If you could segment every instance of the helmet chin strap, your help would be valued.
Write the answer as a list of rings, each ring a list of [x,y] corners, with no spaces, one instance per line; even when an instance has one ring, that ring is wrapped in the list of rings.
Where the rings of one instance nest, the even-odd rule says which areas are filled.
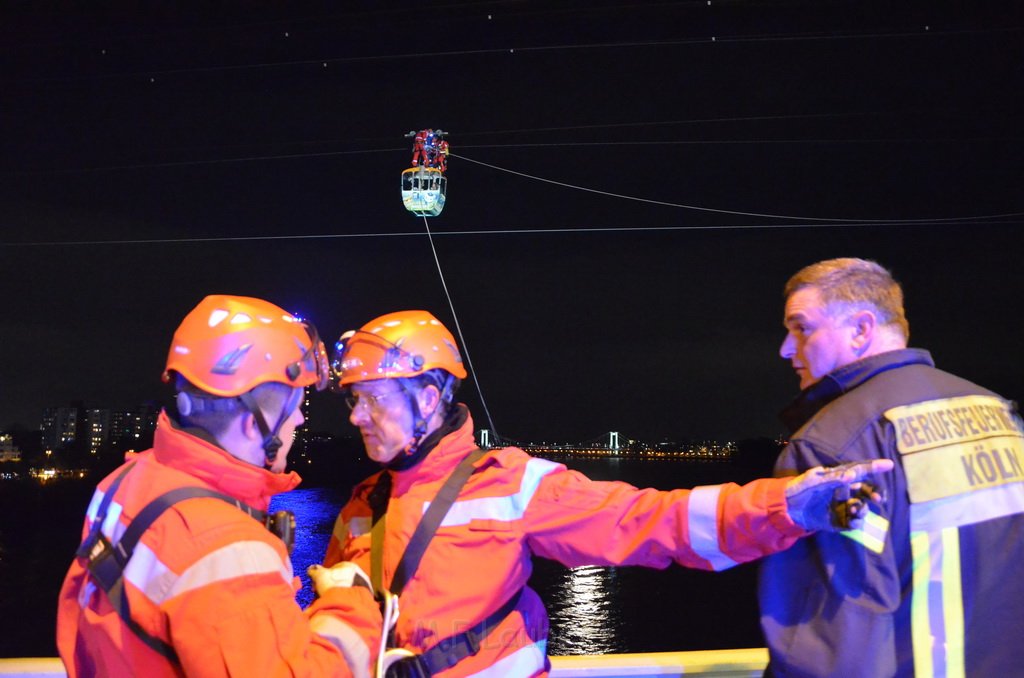
[[[427,435],[428,421],[444,402],[440,398],[429,416],[424,416],[419,407],[416,394],[409,391],[400,381],[399,386],[406,396],[413,418],[413,425],[412,441],[399,459],[394,460],[389,466],[395,463],[401,464],[416,457],[420,447]],[[443,391],[441,396],[443,399]]]
[[[278,435],[284,423],[300,403],[303,391],[302,389],[295,389],[282,409],[275,426],[271,429],[263,413],[251,391],[240,395],[239,399],[253,416],[263,438],[262,446],[265,453],[265,465],[270,466],[275,462],[279,449],[284,445]]]
[[[415,455],[426,434],[427,421],[420,411],[415,394],[406,391],[407,396],[413,418],[414,424],[412,442],[405,452],[406,457]],[[401,390],[405,391],[404,385]]]

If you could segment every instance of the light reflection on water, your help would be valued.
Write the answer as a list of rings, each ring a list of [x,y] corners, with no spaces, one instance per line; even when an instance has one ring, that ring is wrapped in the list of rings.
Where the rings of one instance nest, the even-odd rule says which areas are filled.
[[[549,651],[553,654],[599,654],[625,651],[619,632],[622,620],[621,613],[616,603],[619,587],[616,568],[584,566],[562,570],[560,581],[556,582],[549,597],[545,602],[551,621],[551,636],[549,640]]]

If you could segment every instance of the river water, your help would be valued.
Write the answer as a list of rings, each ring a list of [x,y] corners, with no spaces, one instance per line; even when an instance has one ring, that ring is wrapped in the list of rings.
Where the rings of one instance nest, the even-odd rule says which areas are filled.
[[[701,572],[674,566],[662,571],[635,567],[608,568],[586,567],[571,569],[537,558],[531,584],[545,602],[551,618],[550,654],[573,654],[697,650],[762,646],[755,597],[755,563],[720,573]],[[56,599],[63,575],[77,545],[82,517],[95,481],[58,481],[48,484],[2,482],[0,490],[0,657],[56,655],[53,639]],[[685,462],[681,460],[575,459],[559,460],[597,480],[624,480],[638,486],[665,489],[748,479],[748,474],[726,462]],[[275,498],[272,508],[294,510],[298,525],[293,563],[305,584],[297,599],[305,606],[313,596],[304,573],[307,566],[322,559],[335,517],[350,488],[312,488],[300,489]]]

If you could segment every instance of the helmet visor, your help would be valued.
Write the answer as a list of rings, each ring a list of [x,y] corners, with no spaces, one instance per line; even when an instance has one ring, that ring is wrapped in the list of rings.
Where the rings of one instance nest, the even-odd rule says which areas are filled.
[[[329,362],[324,344],[320,338],[317,329],[312,323],[301,322],[310,340],[310,344],[298,361],[286,365],[286,374],[292,381],[296,381],[305,372],[314,373],[316,378],[311,384],[320,392],[329,386],[331,374]]]
[[[422,372],[424,364],[424,356],[411,354],[379,335],[361,330],[344,332],[335,345],[331,363],[332,389],[339,391],[351,383],[362,381],[395,377],[413,376]]]

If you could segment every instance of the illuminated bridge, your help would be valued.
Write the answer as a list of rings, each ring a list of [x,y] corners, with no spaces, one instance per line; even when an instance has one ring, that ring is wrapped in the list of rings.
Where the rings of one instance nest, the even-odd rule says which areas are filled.
[[[477,442],[483,448],[516,446],[535,456],[549,457],[570,456],[650,459],[659,458],[675,458],[693,460],[730,460],[736,449],[735,442],[706,441],[678,443],[666,442],[651,444],[614,431],[577,443],[536,442],[515,440],[504,436],[498,439],[487,428],[478,431]]]

